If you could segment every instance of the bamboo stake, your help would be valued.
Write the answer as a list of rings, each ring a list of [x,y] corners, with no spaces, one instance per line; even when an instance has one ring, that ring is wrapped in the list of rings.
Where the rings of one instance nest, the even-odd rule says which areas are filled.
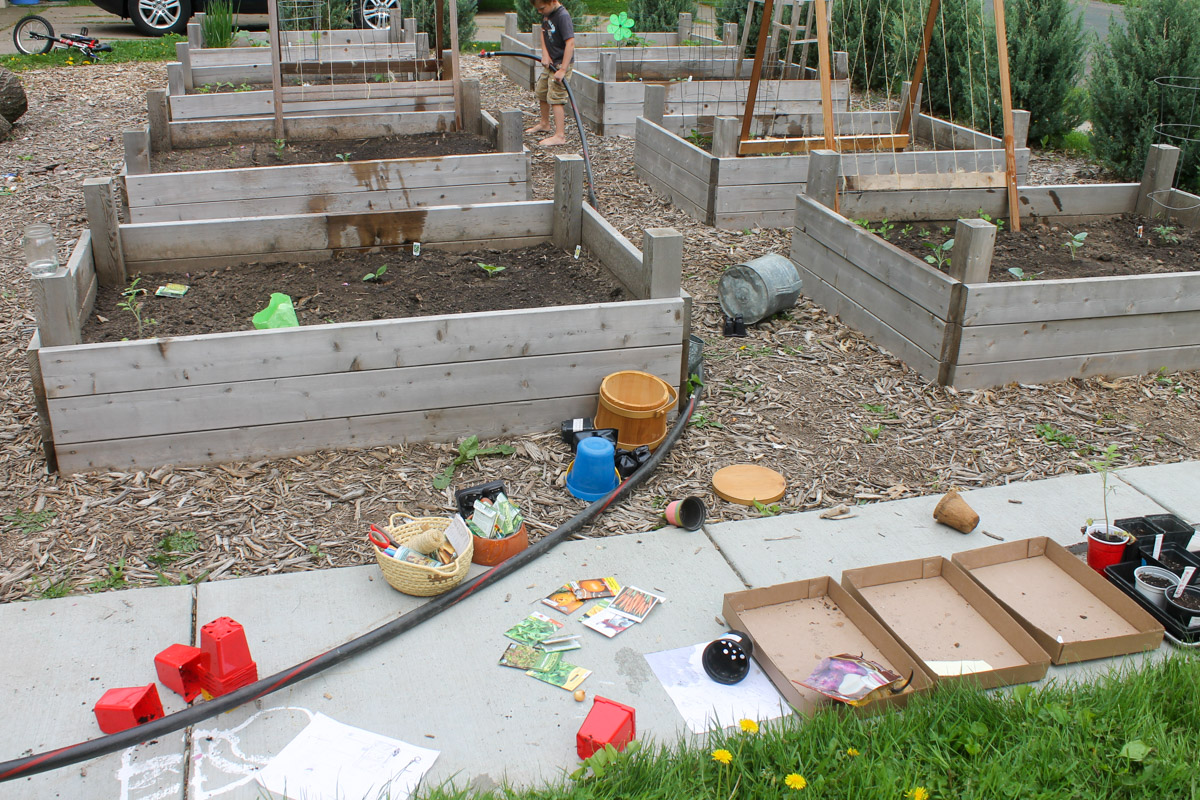
[[[750,136],[750,131],[753,121],[753,111],[759,84],[769,29],[769,22],[770,16],[773,11],[774,0],[763,0],[764,4],[762,20],[759,33],[748,91],[746,107],[743,115],[742,126],[739,141],[747,141]],[[747,31],[752,20],[747,16],[746,23]]]
[[[914,68],[906,101],[901,111],[901,115],[896,132],[900,134],[907,134],[913,116],[915,101],[926,64],[927,56],[933,32],[940,8],[940,0],[931,0],[923,35],[922,42]]]
[[[281,64],[282,59],[280,44],[281,34],[279,23],[277,0],[268,0],[269,28],[269,35],[271,43],[271,58],[274,117],[274,138],[281,140],[285,138],[283,119],[283,110]]]
[[[831,68],[828,19],[825,0],[815,0],[815,5],[818,45],[818,62],[824,135],[826,149],[836,150],[833,109],[832,105]]]
[[[1004,134],[1003,138],[1005,151],[1007,192],[1009,205],[1010,230],[1020,232],[1020,210],[1016,179],[1014,130],[1004,5],[1003,0],[993,2],[998,53],[998,63],[1001,88]],[[915,92],[915,88],[910,88],[910,96]]]

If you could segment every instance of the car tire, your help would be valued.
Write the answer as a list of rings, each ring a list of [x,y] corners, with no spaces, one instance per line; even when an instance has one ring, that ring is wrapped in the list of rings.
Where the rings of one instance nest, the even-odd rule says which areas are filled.
[[[355,21],[358,27],[366,29],[384,30],[388,28],[390,23],[390,11],[395,10],[400,10],[402,6],[401,0],[355,0]]]
[[[162,36],[168,34],[183,34],[192,15],[192,7],[191,0],[129,0],[128,12],[131,22],[142,33],[151,36]]]

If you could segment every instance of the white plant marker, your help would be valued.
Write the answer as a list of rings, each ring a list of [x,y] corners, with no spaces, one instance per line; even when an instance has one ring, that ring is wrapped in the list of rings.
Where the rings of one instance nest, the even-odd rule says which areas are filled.
[[[418,242],[413,242],[412,248],[412,252],[413,256],[419,256],[421,249],[421,244],[418,240]]]
[[[1164,538],[1164,534],[1156,534],[1154,542],[1152,556],[1155,560],[1159,559]]]
[[[1187,566],[1184,570],[1178,585],[1174,590],[1173,597],[1177,599],[1181,597],[1185,589],[1189,583],[1196,569],[1194,566]]]

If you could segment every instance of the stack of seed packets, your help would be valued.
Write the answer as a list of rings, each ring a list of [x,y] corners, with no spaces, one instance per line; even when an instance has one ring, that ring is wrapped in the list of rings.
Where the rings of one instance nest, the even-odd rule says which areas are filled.
[[[508,646],[499,661],[500,665],[525,670],[527,675],[567,690],[574,691],[592,672],[562,660],[562,651],[580,648],[579,635],[566,635],[560,634],[564,624],[535,611],[524,620],[506,631],[504,635],[517,643]]]
[[[574,581],[564,584],[542,600],[541,602],[564,614],[572,614],[582,606],[586,600],[600,598],[610,598],[617,594],[621,588],[620,584],[613,577],[607,577]]]
[[[665,601],[665,597],[631,586],[625,586],[610,600],[602,600],[587,610],[582,620],[583,624],[607,637],[612,638],[633,626],[644,621],[655,606]]]

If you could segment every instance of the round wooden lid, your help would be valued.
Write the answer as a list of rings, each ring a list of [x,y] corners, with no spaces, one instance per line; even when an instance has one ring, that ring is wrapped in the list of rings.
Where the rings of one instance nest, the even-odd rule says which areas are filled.
[[[766,467],[752,464],[738,464],[722,468],[713,475],[712,482],[715,493],[724,500],[750,506],[756,501],[760,503],[771,503],[783,497],[786,487],[786,479],[779,473]]]

